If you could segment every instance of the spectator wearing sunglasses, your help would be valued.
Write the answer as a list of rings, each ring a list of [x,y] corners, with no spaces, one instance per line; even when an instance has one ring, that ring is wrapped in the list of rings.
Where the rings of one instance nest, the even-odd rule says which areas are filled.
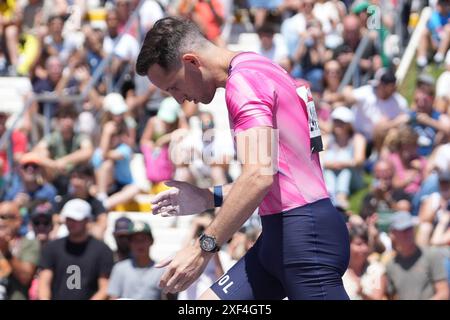
[[[28,289],[34,276],[39,257],[39,244],[37,240],[31,240],[21,236],[19,232],[22,221],[18,205],[14,202],[9,201],[0,203],[0,259],[2,261],[2,269],[6,273],[3,277],[3,282],[4,298],[11,300],[26,300],[28,297]]]
[[[7,191],[4,197],[3,201],[13,201],[17,203],[19,207],[24,207],[30,204],[30,201],[40,199],[44,199],[53,203],[56,195],[56,190],[54,186],[46,181],[40,158],[36,153],[27,153],[21,158],[19,170],[13,177],[11,186]]]
[[[50,240],[53,240],[52,230],[53,228],[53,222],[52,220],[54,211],[52,204],[48,201],[44,200],[40,200],[33,203],[30,213],[31,228],[32,230],[28,236],[34,238],[39,242],[41,248],[45,246]],[[30,300],[37,300],[38,294],[38,281],[40,269],[38,268],[32,281],[30,287],[28,291],[28,295]]]

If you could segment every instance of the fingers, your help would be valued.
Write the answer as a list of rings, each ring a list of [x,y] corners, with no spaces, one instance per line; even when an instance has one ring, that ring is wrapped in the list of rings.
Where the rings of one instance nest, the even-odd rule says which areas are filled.
[[[157,205],[158,203],[163,201],[166,200],[170,200],[173,193],[177,192],[177,190],[169,189],[171,190],[166,190],[159,193],[151,200],[151,204],[153,205]]]
[[[166,258],[166,259],[156,264],[155,265],[156,268],[162,268],[170,264],[172,260],[172,258]]]
[[[190,280],[186,278],[182,279],[178,282],[178,283],[174,285],[173,290],[174,291],[170,293],[177,293],[185,290],[190,286],[193,281]]]
[[[160,280],[159,285],[160,288],[164,290],[163,291],[167,292],[166,287],[167,287],[167,283],[171,278],[175,272],[175,269],[173,268],[169,268],[163,275]]]
[[[183,187],[181,186],[185,183],[184,182],[173,180],[169,180],[171,181],[164,182],[165,185],[170,187],[174,187],[176,188]]]
[[[175,272],[171,278],[167,281],[165,291],[168,292],[173,293],[178,292],[175,290],[175,286],[180,287],[181,282],[183,285],[187,280],[185,279],[186,275],[184,272],[176,271]]]

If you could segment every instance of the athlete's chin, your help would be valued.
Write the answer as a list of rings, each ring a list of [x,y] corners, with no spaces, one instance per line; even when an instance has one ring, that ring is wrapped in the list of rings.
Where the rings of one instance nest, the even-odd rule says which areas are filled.
[[[198,100],[203,104],[207,104],[211,103],[214,98],[215,94],[211,95],[210,95],[206,97],[204,97]]]

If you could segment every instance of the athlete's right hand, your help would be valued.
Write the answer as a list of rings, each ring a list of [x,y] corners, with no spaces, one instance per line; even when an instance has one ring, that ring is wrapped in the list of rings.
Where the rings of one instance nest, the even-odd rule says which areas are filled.
[[[188,183],[179,181],[171,181],[164,183],[168,186],[173,188],[164,191],[156,195],[151,201],[153,214],[160,214],[164,217],[171,216],[178,216],[195,214],[203,212],[214,207],[214,202],[212,193],[207,189],[202,189]]]

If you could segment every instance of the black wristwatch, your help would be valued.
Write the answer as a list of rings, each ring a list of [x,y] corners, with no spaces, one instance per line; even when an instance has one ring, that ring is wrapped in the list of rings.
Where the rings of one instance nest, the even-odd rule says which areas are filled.
[[[203,233],[200,237],[199,240],[200,246],[203,251],[211,253],[217,252],[221,249],[220,248],[217,244],[216,238],[214,236],[210,236]]]

